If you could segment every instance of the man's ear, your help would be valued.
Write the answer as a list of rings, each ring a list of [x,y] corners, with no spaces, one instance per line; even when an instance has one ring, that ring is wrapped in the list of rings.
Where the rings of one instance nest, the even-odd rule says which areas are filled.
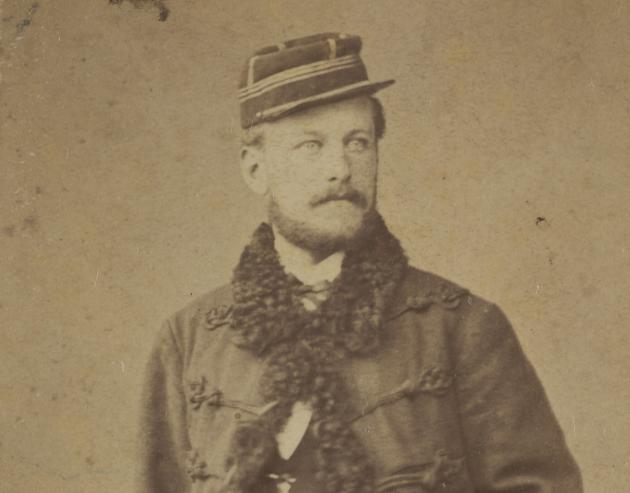
[[[264,154],[260,146],[242,146],[241,151],[240,162],[242,175],[248,187],[254,192],[258,194],[263,195],[268,191],[268,181],[266,165],[264,158]]]

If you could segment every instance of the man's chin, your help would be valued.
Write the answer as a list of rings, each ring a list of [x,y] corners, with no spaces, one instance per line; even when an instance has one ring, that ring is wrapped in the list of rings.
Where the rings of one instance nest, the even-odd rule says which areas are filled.
[[[274,207],[270,207],[270,222],[275,225],[281,235],[291,243],[301,248],[323,255],[330,254],[340,250],[346,250],[353,247],[364,240],[374,211],[357,214],[357,209],[354,205],[353,213],[332,215],[326,214],[310,221],[300,221],[289,217]]]

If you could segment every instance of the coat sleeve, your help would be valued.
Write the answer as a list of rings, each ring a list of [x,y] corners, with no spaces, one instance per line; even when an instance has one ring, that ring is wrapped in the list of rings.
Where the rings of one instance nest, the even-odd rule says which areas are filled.
[[[182,355],[170,325],[166,321],[154,343],[146,366],[140,404],[140,421],[138,429],[138,456],[137,493],[183,493],[189,490],[185,467],[185,458],[189,445],[186,422],[186,404],[182,387]]]
[[[565,443],[564,435],[553,413],[541,383],[526,357],[508,320],[498,306],[482,302],[474,305],[463,327],[458,332],[458,360],[456,366],[456,377],[460,417],[467,450],[467,460],[477,493],[580,493],[582,489],[580,472]]]

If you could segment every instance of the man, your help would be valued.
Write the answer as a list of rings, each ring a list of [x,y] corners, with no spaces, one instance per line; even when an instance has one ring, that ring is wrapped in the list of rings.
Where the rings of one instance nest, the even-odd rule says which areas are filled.
[[[239,90],[243,136],[241,168],[248,187],[265,198],[269,222],[260,225],[243,251],[230,284],[208,293],[167,320],[151,354],[143,398],[141,492],[287,492],[295,493],[430,492],[580,493],[581,479],[539,381],[501,310],[441,277],[411,267],[398,241],[388,230],[376,207],[378,143],[386,128],[383,110],[373,94],[394,81],[370,82],[360,57],[361,41],[358,36],[324,33],[264,48],[248,59]]]

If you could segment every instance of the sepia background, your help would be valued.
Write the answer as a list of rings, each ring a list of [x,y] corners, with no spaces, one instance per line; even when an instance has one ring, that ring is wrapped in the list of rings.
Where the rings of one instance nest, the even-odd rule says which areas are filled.
[[[152,337],[163,319],[203,292],[229,280],[243,244],[264,216],[260,201],[249,194],[239,175],[236,81],[246,56],[259,46],[319,31],[344,31],[363,35],[365,59],[372,79],[395,78],[398,83],[380,94],[388,115],[388,133],[381,147],[380,208],[417,267],[438,273],[499,304],[508,315],[538,372],[583,472],[587,492],[626,492],[630,481],[630,376],[628,323],[630,319],[630,89],[630,3],[625,0],[254,1],[164,0],[171,14],[161,23],[157,9],[138,0],[111,6],[107,0],[1,0],[0,315],[0,491],[5,492],[131,492],[135,417],[140,377]]]

